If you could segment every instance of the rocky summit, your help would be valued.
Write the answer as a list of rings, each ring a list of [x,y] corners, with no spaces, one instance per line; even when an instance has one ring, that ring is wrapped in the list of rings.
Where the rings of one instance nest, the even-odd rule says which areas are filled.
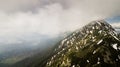
[[[54,53],[50,58],[46,64],[46,67],[107,67],[105,66],[112,67],[120,67],[120,40],[117,33],[116,32],[114,28],[112,28],[112,26],[105,21],[103,20],[99,20],[97,21],[93,21],[91,22],[87,25],[82,28],[77,30],[71,34],[63,40],[61,42],[58,46],[59,47],[55,48]]]

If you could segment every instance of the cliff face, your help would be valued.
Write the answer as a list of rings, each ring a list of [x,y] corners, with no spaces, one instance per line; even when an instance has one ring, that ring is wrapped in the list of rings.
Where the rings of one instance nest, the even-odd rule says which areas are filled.
[[[54,50],[54,54],[48,61],[46,65],[46,67],[103,67],[107,66],[112,67],[116,67],[120,66],[120,41],[118,37],[118,35],[114,29],[113,29],[111,25],[109,25],[106,21],[102,20],[98,21],[94,21],[89,24],[78,30],[77,30],[63,40],[61,42],[58,47]]]

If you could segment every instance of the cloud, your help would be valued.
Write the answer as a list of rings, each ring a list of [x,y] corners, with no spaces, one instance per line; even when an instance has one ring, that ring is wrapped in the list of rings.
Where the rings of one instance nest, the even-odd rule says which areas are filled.
[[[22,10],[30,9],[34,8],[39,5],[40,1],[41,0],[0,0],[0,10],[4,11],[8,11],[6,12],[11,11],[9,12],[13,11],[17,11]]]
[[[115,23],[111,23],[112,27],[117,28],[115,29],[120,29],[120,22],[113,22]]]
[[[120,15],[120,11],[119,6],[120,1],[118,0],[0,0],[0,38],[0,42],[4,43],[5,41],[7,42],[12,41],[12,43],[18,41],[15,39],[19,39],[22,37],[29,35],[41,34],[47,35],[52,37],[57,36],[57,35],[66,31],[73,31],[79,28],[80,28],[91,21],[94,20],[108,18],[108,17]],[[25,39],[27,39],[26,37]]]

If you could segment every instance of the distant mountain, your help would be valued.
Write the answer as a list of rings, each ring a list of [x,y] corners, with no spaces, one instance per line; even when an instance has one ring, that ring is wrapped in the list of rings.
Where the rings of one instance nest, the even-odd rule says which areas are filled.
[[[49,54],[52,49],[53,51],[52,47],[53,48],[55,44],[59,42],[59,41],[63,39],[63,36],[53,37],[49,38],[51,37],[46,37],[45,35],[45,38],[41,37],[43,38],[40,43],[34,43],[37,44],[38,45],[33,45],[32,46],[33,42],[29,42],[31,43],[27,42],[27,43],[25,42],[24,42],[20,44],[10,44],[12,45],[7,47],[10,47],[5,49],[7,50],[1,53],[0,54],[0,67],[30,67],[29,65],[33,64],[32,63],[37,61],[37,59],[41,59],[40,60],[39,64],[42,60],[43,61],[41,58],[45,59],[42,57],[49,55],[48,52]]]
[[[118,35],[114,28],[105,21],[103,20],[97,20],[99,21],[94,21],[85,26],[81,29],[79,29],[74,32],[63,40],[61,42],[57,48],[56,47],[53,53],[54,53],[48,61],[45,66],[48,67],[107,67],[105,66],[112,67],[120,67],[120,40]],[[41,67],[43,66],[39,66],[37,67]]]
[[[63,36],[60,36],[52,38],[49,40],[43,42],[45,43],[39,43],[45,46],[43,47],[42,45],[42,47],[38,45],[37,47],[36,45],[37,48],[33,50],[29,50],[29,52],[24,54],[24,55],[19,57],[19,54],[18,57],[21,58],[25,56],[26,56],[28,57],[26,57],[23,59],[19,61],[14,64],[7,66],[1,66],[4,67],[38,67],[40,64],[40,66],[44,66],[47,62],[47,61],[50,57],[54,50],[55,47],[56,49],[57,45],[54,45],[60,42],[63,38]],[[64,35],[64,34],[65,33],[61,34]],[[23,52],[20,53],[23,54]],[[29,56],[27,56],[28,54]]]

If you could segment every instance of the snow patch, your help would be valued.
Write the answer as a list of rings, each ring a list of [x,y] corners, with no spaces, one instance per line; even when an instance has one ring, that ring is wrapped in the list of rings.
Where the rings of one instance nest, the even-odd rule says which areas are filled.
[[[100,44],[103,40],[101,40],[96,44]]]

